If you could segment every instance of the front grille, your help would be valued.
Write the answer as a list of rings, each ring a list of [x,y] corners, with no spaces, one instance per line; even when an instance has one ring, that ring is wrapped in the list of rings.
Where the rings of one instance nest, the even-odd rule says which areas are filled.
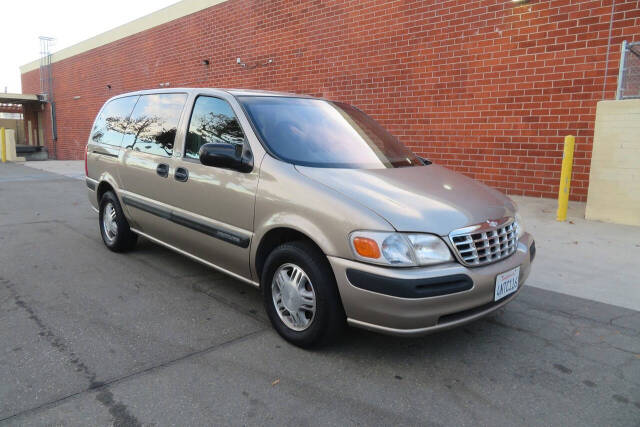
[[[505,258],[509,256],[515,252],[517,243],[516,232],[513,218],[503,218],[499,220],[491,221],[453,231],[449,236],[460,260],[464,265],[471,266],[479,266],[489,264]]]

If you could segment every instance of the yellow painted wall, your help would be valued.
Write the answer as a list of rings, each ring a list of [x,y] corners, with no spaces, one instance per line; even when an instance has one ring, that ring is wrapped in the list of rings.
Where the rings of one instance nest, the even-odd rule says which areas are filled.
[[[586,219],[640,226],[640,99],[632,100],[604,101],[599,102],[597,108],[589,186],[586,210]]]

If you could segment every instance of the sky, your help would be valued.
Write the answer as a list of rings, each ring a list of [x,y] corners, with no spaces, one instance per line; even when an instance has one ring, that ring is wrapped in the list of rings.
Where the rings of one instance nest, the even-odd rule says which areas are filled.
[[[2,0],[2,25],[0,25],[0,46],[2,54],[0,61],[0,92],[4,92],[6,87],[8,93],[21,93],[20,73],[19,67],[40,57],[39,35],[56,38],[51,51],[55,52],[177,2],[177,0],[85,0],[81,1],[75,0]]]

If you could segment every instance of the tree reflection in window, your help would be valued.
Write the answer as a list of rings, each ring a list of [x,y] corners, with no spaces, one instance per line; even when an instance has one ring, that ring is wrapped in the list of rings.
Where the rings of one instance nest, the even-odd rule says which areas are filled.
[[[120,146],[123,138],[122,128],[109,126],[109,122],[118,121],[127,121],[138,99],[138,95],[129,97],[117,98],[107,103],[100,114],[95,123],[92,131],[91,140],[96,143],[116,146]]]
[[[185,157],[190,158],[197,159],[199,150],[202,145],[208,143],[224,143],[236,145],[236,149],[240,153],[242,149],[244,141],[244,135],[236,116],[228,103],[222,99],[202,96],[197,98],[193,111],[188,132],[185,153]]]
[[[166,129],[162,127],[162,120],[157,117],[149,117],[143,116],[135,119],[118,117],[107,117],[106,124],[108,130],[121,133],[131,137],[127,141],[125,148],[133,149],[135,151],[151,152],[154,145],[161,149],[165,155],[171,156],[177,131],[176,127]]]
[[[158,94],[141,96],[130,118],[117,117],[107,118],[107,127],[123,133],[123,146],[136,151],[165,156],[172,156],[179,118],[186,100],[186,94]]]

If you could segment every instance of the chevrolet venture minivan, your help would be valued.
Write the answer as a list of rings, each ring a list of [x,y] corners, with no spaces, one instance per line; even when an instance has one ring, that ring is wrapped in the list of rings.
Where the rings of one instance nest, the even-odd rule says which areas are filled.
[[[99,214],[99,228],[105,245],[116,253],[131,250],[141,236],[262,289],[266,311],[276,331],[288,341],[305,348],[332,339],[348,324],[389,334],[413,336],[457,326],[489,314],[514,299],[527,277],[535,254],[534,239],[524,229],[515,204],[508,197],[480,183],[417,156],[365,113],[350,105],[301,95],[247,90],[198,89],[191,88],[144,91],[122,94],[107,101],[97,116],[88,141],[86,155],[86,180],[90,202]]]

